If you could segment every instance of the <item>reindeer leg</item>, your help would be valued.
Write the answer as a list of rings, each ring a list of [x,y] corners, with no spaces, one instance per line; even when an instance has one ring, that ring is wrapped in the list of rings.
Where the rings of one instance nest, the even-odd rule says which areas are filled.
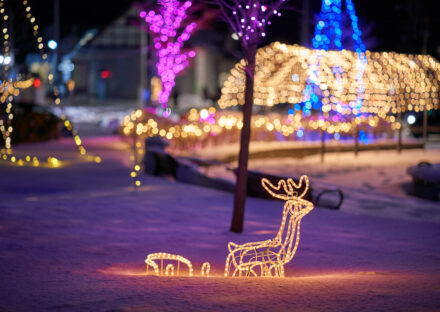
[[[239,268],[235,268],[234,273],[233,271],[232,277],[236,277],[237,275],[238,270],[239,272]]]
[[[225,268],[224,277],[228,277],[230,269],[230,263],[232,255],[233,254],[229,253],[226,260]]]
[[[284,265],[281,263],[277,263],[276,270],[276,274],[277,272],[276,276],[281,277],[285,277],[284,274]]]
[[[256,272],[254,271],[254,267],[258,265],[254,264],[252,265],[250,265],[249,269],[250,273],[252,273],[254,277],[257,277],[258,276]]]

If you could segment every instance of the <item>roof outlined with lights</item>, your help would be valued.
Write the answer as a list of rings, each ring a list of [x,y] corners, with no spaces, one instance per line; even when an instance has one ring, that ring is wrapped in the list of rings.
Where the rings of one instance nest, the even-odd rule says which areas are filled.
[[[296,45],[289,45],[276,42],[261,48],[257,52],[257,66],[255,78],[255,86],[254,101],[255,105],[270,106],[285,103],[297,104],[304,101],[303,91],[306,85],[307,79],[313,79],[319,90],[314,90],[322,96],[323,112],[333,110],[343,114],[352,114],[355,106],[350,104],[358,95],[359,82],[356,78],[360,61],[356,52],[344,50],[338,51],[315,50]],[[367,62],[362,79],[365,89],[363,96],[364,103],[361,110],[366,113],[373,113],[383,117],[387,114],[410,110],[419,111],[439,108],[440,63],[429,55],[420,55],[402,54],[394,52],[376,52],[366,51]],[[219,101],[219,107],[224,108],[244,104],[245,76],[243,69],[245,64],[243,59],[232,68],[222,88],[222,95]],[[313,65],[319,57],[320,64],[317,75],[313,75]],[[336,66],[340,67],[342,71],[333,71]]]

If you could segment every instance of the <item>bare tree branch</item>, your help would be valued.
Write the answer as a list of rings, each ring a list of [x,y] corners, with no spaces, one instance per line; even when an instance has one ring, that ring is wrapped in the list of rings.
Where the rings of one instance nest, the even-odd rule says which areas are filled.
[[[269,20],[272,15],[281,15],[278,11],[286,0],[268,1],[270,0],[205,0],[212,4],[216,4],[221,9],[224,18],[238,37],[244,54],[246,63],[243,69],[246,74],[246,88],[243,108],[243,126],[241,131],[240,144],[240,148],[238,160],[237,178],[234,195],[234,208],[231,229],[232,232],[241,233],[243,230],[244,212],[247,190],[247,173],[249,153],[249,145],[251,134],[251,120],[253,101],[257,46],[266,35],[266,27],[270,24]]]
[[[266,35],[265,30],[270,23],[269,19],[274,15],[280,16],[279,9],[285,4],[286,0],[268,1],[270,0],[206,0],[207,3],[214,4],[218,6],[221,10],[223,17],[229,25],[234,33],[239,37],[239,40],[246,57],[249,52],[249,46],[259,44]]]

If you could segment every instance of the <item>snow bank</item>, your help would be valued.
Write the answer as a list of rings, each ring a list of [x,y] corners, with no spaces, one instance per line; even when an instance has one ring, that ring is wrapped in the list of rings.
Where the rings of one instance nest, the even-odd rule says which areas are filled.
[[[390,214],[386,217],[381,213],[370,214],[368,210],[379,211],[383,204],[400,213],[412,209],[408,200],[400,195],[386,197],[386,201],[376,202],[378,192],[364,190],[362,199],[352,198],[349,204],[353,208],[334,211],[316,208],[302,220],[300,247],[293,261],[286,266],[286,279],[222,278],[227,241],[241,243],[274,237],[280,223],[282,202],[251,198],[247,201],[245,231],[241,236],[228,231],[232,207],[232,194],[148,176],[142,176],[143,187],[136,191],[131,188],[126,161],[128,157],[114,140],[85,140],[89,150],[100,154],[103,160],[101,164],[88,163],[54,169],[19,167],[0,164],[0,307],[0,311],[207,311],[305,311],[437,310],[440,304],[440,246],[440,230],[437,217],[429,222]],[[212,264],[213,278],[157,277],[144,275],[144,259],[149,252],[165,251],[183,255],[192,261],[197,274],[204,260]],[[62,154],[72,148],[67,144],[51,144],[50,148]],[[306,174],[309,169],[305,163],[296,167]],[[360,207],[368,200],[369,210]],[[42,147],[37,153],[46,153]],[[27,144],[20,152],[26,152]],[[418,202],[421,208],[426,202]]]

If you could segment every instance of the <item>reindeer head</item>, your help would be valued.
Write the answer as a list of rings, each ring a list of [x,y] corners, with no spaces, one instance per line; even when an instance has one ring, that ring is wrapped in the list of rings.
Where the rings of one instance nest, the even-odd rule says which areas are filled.
[[[302,175],[297,185],[293,179],[289,178],[286,180],[283,179],[279,180],[277,186],[274,186],[267,178],[263,178],[261,182],[266,191],[272,196],[279,199],[284,200],[289,208],[289,212],[293,214],[292,207],[298,209],[302,216],[310,212],[313,208],[313,204],[310,202],[303,199],[309,188],[309,181],[307,176]],[[304,190],[300,193],[298,193],[302,189]]]

